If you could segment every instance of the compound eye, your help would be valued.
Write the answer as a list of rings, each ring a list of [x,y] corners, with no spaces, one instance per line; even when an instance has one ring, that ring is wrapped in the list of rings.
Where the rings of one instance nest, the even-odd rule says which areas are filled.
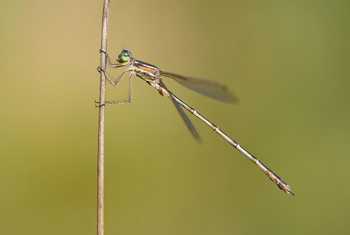
[[[132,57],[132,55],[130,51],[126,49],[123,49],[118,56],[117,62],[118,61],[120,63],[126,63],[130,61]]]
[[[130,59],[129,55],[130,54],[126,53],[123,52],[119,54],[118,59],[119,62],[122,63],[128,62]]]

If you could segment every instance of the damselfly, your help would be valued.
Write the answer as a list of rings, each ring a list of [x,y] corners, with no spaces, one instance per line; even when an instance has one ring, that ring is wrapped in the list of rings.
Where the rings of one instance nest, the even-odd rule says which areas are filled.
[[[112,85],[116,86],[127,73],[129,76],[129,97],[128,102],[131,102],[131,79],[134,75],[139,78],[158,91],[160,95],[169,97],[193,137],[198,140],[200,138],[198,133],[188,116],[186,114],[184,110],[188,111],[199,119],[212,129],[229,144],[240,152],[241,154],[254,163],[278,186],[278,188],[287,193],[294,195],[289,185],[279,176],[270,169],[261,161],[257,159],[254,155],[250,153],[236,141],[230,137],[222,130],[198,111],[186,103],[169,90],[163,81],[163,78],[169,78],[188,88],[201,94],[223,102],[232,102],[237,99],[229,92],[225,86],[211,81],[188,77],[164,71],[157,67],[151,64],[135,59],[131,51],[126,49],[123,49],[118,56],[116,63],[112,63],[111,59],[105,51],[99,51],[107,56],[107,65],[111,68],[125,68],[118,77],[114,78],[108,73],[100,68],[99,71],[104,73],[106,78]]]

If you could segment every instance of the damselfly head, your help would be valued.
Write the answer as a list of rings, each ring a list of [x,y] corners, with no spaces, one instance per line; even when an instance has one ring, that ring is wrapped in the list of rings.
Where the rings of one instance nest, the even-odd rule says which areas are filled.
[[[132,59],[132,55],[131,51],[127,49],[123,49],[118,56],[117,62],[118,61],[120,63],[127,63]]]

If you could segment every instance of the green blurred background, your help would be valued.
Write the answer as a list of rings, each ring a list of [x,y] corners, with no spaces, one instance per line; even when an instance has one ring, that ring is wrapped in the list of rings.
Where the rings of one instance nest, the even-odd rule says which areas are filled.
[[[349,234],[350,190],[348,186],[349,170],[349,74],[349,1],[208,1],[194,0],[160,1],[112,1],[109,31],[109,52],[114,56],[123,48],[130,48],[138,58],[155,64],[166,70],[211,79],[228,85],[240,99],[239,105],[225,105],[193,93],[172,82],[167,83],[181,97],[196,107],[279,173],[295,190],[296,198],[283,194],[253,165],[221,140],[210,130],[197,120],[193,119],[203,139],[203,144],[197,144],[190,136],[169,100],[160,96],[141,81],[135,79],[133,83],[134,99],[132,104],[107,107],[106,115],[106,234],[180,234],[184,235],[243,234]],[[1,109],[0,220],[1,234],[95,234],[96,198],[97,109],[93,106],[98,94],[98,73],[102,1],[34,1],[2,1],[0,12],[0,29]],[[108,88],[108,100],[126,98],[127,85],[126,80],[117,88]]]

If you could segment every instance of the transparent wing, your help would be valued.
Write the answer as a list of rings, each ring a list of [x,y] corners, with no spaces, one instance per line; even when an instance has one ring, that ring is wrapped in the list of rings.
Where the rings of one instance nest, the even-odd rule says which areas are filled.
[[[195,139],[200,142],[201,140],[201,139],[196,129],[193,124],[189,118],[186,114],[182,107],[171,97],[171,99],[174,105],[180,116],[184,122],[187,128]]]
[[[186,114],[182,107],[174,100],[172,96],[170,96],[170,98],[175,107],[178,112],[180,116],[184,122],[187,128],[195,139],[199,142],[201,141],[201,139],[195,127],[188,116]],[[160,84],[164,89],[168,90],[164,83],[161,81],[160,80]]]
[[[177,82],[183,86],[192,90],[200,94],[217,100],[223,102],[227,103],[231,103],[238,102],[238,98],[231,93],[229,91],[226,86],[223,85],[212,81],[199,79],[180,75],[173,73],[162,71],[161,70],[160,76],[170,78]]]

